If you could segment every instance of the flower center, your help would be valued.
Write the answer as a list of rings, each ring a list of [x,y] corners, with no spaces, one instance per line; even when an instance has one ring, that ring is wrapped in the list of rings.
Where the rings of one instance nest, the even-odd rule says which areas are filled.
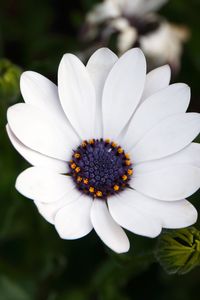
[[[97,139],[91,139],[91,140],[82,142],[82,143],[73,154],[72,159],[69,163],[70,170],[70,174],[75,182],[78,189],[84,193],[89,195],[94,198],[94,197],[106,199],[109,196],[118,193],[122,191],[129,186],[130,177],[133,173],[132,164],[129,155],[125,153],[123,149],[115,143],[109,140]]]

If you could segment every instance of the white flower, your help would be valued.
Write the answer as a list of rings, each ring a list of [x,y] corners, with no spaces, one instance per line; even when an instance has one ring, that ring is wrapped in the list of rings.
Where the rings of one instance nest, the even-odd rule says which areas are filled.
[[[142,16],[150,12],[156,11],[162,7],[168,0],[104,0],[106,1],[110,1],[114,3],[119,6],[123,14],[129,15]]]
[[[170,70],[168,66],[158,68],[146,75],[146,64],[144,54],[138,49],[131,49],[119,59],[109,49],[103,48],[94,53],[85,67],[75,55],[67,54],[62,58],[58,72],[58,87],[40,74],[33,72],[24,72],[21,78],[21,91],[25,102],[9,107],[7,131],[13,145],[26,160],[33,165],[18,176],[16,183],[17,190],[25,196],[32,199],[43,217],[54,225],[61,238],[66,239],[76,239],[87,235],[93,228],[105,244],[118,253],[126,252],[129,248],[129,241],[122,227],[136,234],[153,238],[159,235],[163,228],[179,228],[188,226],[197,221],[197,210],[185,199],[196,192],[200,185],[200,145],[192,142],[200,130],[200,115],[196,113],[186,113],[190,100],[190,88],[182,83],[170,85]]]
[[[95,25],[103,22],[107,20],[107,19],[119,17],[121,13],[119,6],[113,1],[107,0],[109,1],[103,1],[105,2],[96,5],[92,11],[88,13],[87,18],[88,23]]]
[[[114,33],[117,34],[116,39],[116,46],[119,56],[128,50],[138,44],[148,59],[150,69],[166,64],[170,64],[172,71],[176,73],[179,69],[183,48],[183,44],[189,39],[189,30],[183,26],[178,26],[170,23],[166,20],[154,13],[163,5],[168,1],[164,0],[105,0],[93,8],[86,17],[86,24],[83,36],[84,40],[94,41],[94,43],[99,42],[104,46],[109,44]]]
[[[87,18],[88,22],[92,24],[97,24],[107,20],[107,19],[114,18],[118,17],[122,15],[133,16],[141,17],[150,12],[153,12],[158,10],[161,6],[165,4],[168,0],[113,0],[104,0],[103,2],[96,5],[94,7],[92,11],[88,13]]]
[[[145,54],[153,64],[161,65],[167,62],[176,70],[178,70],[180,66],[180,58],[182,54],[183,49],[182,48],[182,44],[188,40],[189,33],[186,27],[180,26],[176,26],[169,23],[163,21],[160,26],[157,30],[147,35],[140,38],[140,43],[141,47]]]
[[[118,18],[111,21],[110,20],[110,25],[113,30],[118,30],[116,31],[120,32],[117,39],[117,49],[118,49],[120,54],[122,54],[131,48],[132,48],[133,44],[137,41],[138,37],[138,33],[135,27],[130,26],[129,21],[124,18]]]

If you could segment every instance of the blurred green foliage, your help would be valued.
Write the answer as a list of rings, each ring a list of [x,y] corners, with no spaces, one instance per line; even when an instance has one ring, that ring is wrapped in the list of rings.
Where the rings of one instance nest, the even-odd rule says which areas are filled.
[[[9,143],[5,130],[7,108],[13,104],[13,97],[5,97],[0,104],[0,197],[1,201],[0,218],[0,300],[125,300],[156,299],[163,300],[173,299],[180,300],[188,300],[195,299],[199,293],[200,271],[198,267],[187,275],[181,276],[175,275],[171,276],[167,275],[148,251],[154,248],[157,241],[136,236],[130,235],[132,247],[130,252],[125,255],[115,255],[108,250],[94,233],[81,240],[73,241],[65,241],[60,239],[52,226],[45,221],[38,213],[31,200],[24,198],[14,188],[16,176],[29,165],[19,156]],[[88,0],[67,1],[45,0],[41,1],[37,0],[1,0],[0,5],[0,58],[8,59],[25,70],[31,69],[43,74],[56,82],[57,67],[63,53],[81,51],[82,45],[78,38],[78,34],[86,13],[96,1]],[[162,9],[161,13],[173,22],[186,24],[191,29],[191,39],[186,46],[182,62],[182,70],[176,81],[183,81],[192,86],[192,99],[190,110],[199,111],[200,105],[200,88],[199,84],[200,66],[200,41],[199,37],[200,25],[199,13],[200,9],[200,0],[172,0]],[[195,194],[190,200],[200,209],[199,194]],[[16,101],[22,101],[20,96]]]
[[[13,64],[9,60],[5,59],[0,59],[0,99],[1,103],[9,101],[16,101],[18,97],[20,92],[19,87],[19,81],[22,70],[17,66]]]

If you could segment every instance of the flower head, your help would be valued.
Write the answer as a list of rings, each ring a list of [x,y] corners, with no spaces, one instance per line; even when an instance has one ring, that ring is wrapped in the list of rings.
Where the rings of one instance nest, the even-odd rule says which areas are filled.
[[[121,15],[132,16],[140,17],[152,12],[156,11],[165,4],[168,0],[114,0],[105,0],[101,3],[96,5],[92,11],[88,14],[87,18],[90,22],[95,24],[111,18],[117,17]]]
[[[63,239],[76,239],[87,235],[93,228],[105,244],[118,253],[126,252],[129,248],[129,241],[122,227],[136,234],[151,237],[157,237],[163,228],[179,228],[188,226],[196,222],[197,214],[195,208],[185,199],[198,190],[200,183],[200,146],[192,141],[200,132],[200,116],[196,113],[186,113],[190,100],[190,88],[184,84],[170,84],[170,68],[166,66],[154,70],[146,75],[146,62],[142,51],[136,48],[128,51],[120,59],[106,47],[95,52],[85,67],[76,56],[69,54],[63,56],[58,71],[58,87],[40,74],[33,72],[23,72],[21,79],[21,91],[25,102],[9,107],[7,131],[11,141],[20,154],[34,166],[19,174],[16,184],[17,191],[33,200],[39,211],[50,223],[54,224],[57,231]]]
[[[169,23],[169,22],[155,13],[159,8],[167,2],[166,0],[138,0],[134,1],[130,0],[105,0],[101,3],[96,5],[88,14],[86,18],[86,23],[83,29],[83,39],[86,40],[92,44],[92,52],[96,43],[99,48],[99,45],[108,45],[113,44],[113,35],[117,36],[115,45],[117,50],[120,55],[136,45],[142,49],[149,63],[148,67],[151,69],[164,64],[170,64],[173,72],[178,72],[180,65],[180,59],[182,54],[183,44],[189,39],[189,31],[186,27]],[[83,56],[90,52],[88,49]]]

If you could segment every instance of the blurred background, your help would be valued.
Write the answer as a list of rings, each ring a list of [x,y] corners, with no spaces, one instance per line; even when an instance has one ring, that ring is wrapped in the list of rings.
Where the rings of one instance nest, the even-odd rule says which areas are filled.
[[[115,31],[112,38],[102,40],[101,31],[109,23],[101,24],[94,40],[87,38],[88,30],[87,15],[99,1],[91,0],[78,0],[74,1],[60,0],[0,0],[0,300],[115,300],[166,299],[189,300],[198,298],[200,279],[200,268],[195,268],[190,272],[184,275],[166,273],[154,256],[146,254],[140,257],[140,255],[155,248],[157,244],[157,239],[153,240],[129,234],[132,246],[129,253],[125,255],[117,255],[110,252],[93,232],[83,239],[72,241],[64,241],[59,238],[53,226],[49,224],[40,216],[31,200],[25,198],[16,191],[14,186],[17,175],[29,165],[21,158],[11,145],[5,132],[6,118],[6,110],[12,104],[23,101],[19,94],[19,77],[22,70],[33,70],[41,73],[56,83],[57,77],[57,68],[62,55],[67,52],[76,53],[85,60],[92,50],[99,45],[109,45],[115,52],[119,52],[116,45],[115,34],[119,34],[119,30]],[[199,16],[200,6],[200,0],[171,0],[158,10],[159,17],[156,21],[160,22],[164,19],[173,24],[184,26],[187,33],[181,51],[179,67],[175,69],[173,63],[173,81],[179,81],[187,83],[192,89],[192,98],[189,111],[200,111],[200,20]],[[196,193],[190,200],[200,212],[200,194]],[[137,25],[138,34],[145,35],[151,25],[145,20],[146,32]],[[137,38],[134,43],[140,46],[141,41]],[[140,22],[143,26],[144,16],[140,16]],[[199,223],[195,228],[200,229]]]

